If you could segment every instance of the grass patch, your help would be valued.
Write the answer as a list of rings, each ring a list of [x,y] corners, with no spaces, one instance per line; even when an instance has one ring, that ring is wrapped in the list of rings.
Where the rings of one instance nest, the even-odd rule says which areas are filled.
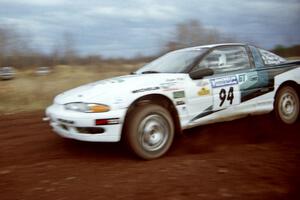
[[[94,66],[67,66],[61,65],[55,67],[49,75],[39,76],[35,74],[34,70],[18,71],[15,79],[4,81],[0,81],[0,114],[14,113],[27,111],[40,110],[44,109],[52,103],[54,97],[58,94],[66,90],[88,83],[103,79],[127,74],[132,71],[136,70],[140,65],[109,66],[109,65],[100,67]]]

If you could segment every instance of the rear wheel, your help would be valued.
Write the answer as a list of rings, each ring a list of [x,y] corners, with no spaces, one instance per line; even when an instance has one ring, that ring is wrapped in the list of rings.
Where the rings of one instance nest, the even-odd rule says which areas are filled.
[[[145,105],[141,105],[134,109],[128,117],[128,119],[125,125],[125,138],[130,148],[135,154],[144,159],[148,160],[157,158],[165,154],[170,147],[172,143],[174,136],[174,126],[172,118],[169,112],[164,108],[158,105],[150,104]]]
[[[276,96],[275,103],[275,113],[277,118],[282,122],[286,124],[292,124],[296,122],[299,116],[299,97],[296,90],[293,87],[289,86],[283,86],[278,92]]]

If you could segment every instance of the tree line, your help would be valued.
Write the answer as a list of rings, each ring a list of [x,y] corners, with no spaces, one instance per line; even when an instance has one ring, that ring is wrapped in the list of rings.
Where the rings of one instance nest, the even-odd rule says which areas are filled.
[[[157,55],[149,56],[143,56],[140,54],[133,58],[127,59],[123,58],[105,59],[100,55],[87,55],[83,56],[78,54],[75,45],[76,42],[73,38],[71,33],[64,33],[62,37],[62,42],[53,48],[53,50],[48,53],[41,53],[39,49],[34,49],[31,45],[31,37],[22,34],[12,27],[0,27],[0,67],[5,66],[13,66],[19,68],[45,66],[54,66],[59,64],[74,65],[96,65],[105,62],[114,62],[118,63],[123,62],[130,63],[143,62],[147,62],[160,55],[170,51],[186,47],[217,43],[234,42],[239,42],[237,38],[221,32],[214,28],[208,28],[202,25],[201,21],[194,20],[190,20],[185,22],[177,24],[172,32],[173,38],[168,38],[161,44],[161,50]],[[272,51],[284,57],[296,56],[300,56],[300,45],[291,47],[285,47],[281,45],[277,45]]]

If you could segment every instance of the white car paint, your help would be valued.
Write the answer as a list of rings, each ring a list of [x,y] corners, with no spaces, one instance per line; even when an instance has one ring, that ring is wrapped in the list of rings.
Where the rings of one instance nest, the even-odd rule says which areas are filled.
[[[240,99],[239,84],[234,84],[236,100],[231,106],[228,102],[216,110],[221,110],[194,121],[190,121],[198,114],[201,113],[208,107],[213,105],[214,109],[219,102],[218,96],[220,88],[212,88],[212,80],[206,79],[193,81],[188,74],[143,74],[141,75],[130,75],[104,80],[89,84],[64,92],[56,97],[53,105],[47,108],[46,115],[51,118],[51,125],[58,134],[64,137],[87,141],[93,141],[114,142],[119,141],[121,137],[122,127],[126,113],[127,108],[137,99],[148,94],[157,94],[164,95],[172,101],[178,112],[182,129],[190,128],[195,126],[218,122],[231,120],[251,114],[260,114],[270,112],[273,108],[273,104],[275,91],[262,95],[240,104]],[[82,113],[74,111],[66,110],[63,105],[72,102],[99,103],[109,105],[113,110],[103,113]],[[99,127],[94,124],[95,119],[105,119],[108,118],[120,118],[120,124],[110,125],[105,125],[106,133],[96,134],[81,134],[73,127]],[[294,80],[299,83],[299,68],[278,75],[275,78],[277,88],[285,79]],[[58,120],[60,118],[67,120],[74,121],[75,125],[65,124],[70,128],[70,132],[60,128]],[[184,91],[185,97],[177,99],[173,98],[173,93],[177,91]],[[199,92],[204,86],[209,92],[207,95],[199,96]],[[180,101],[184,101],[184,105],[175,105]],[[147,92],[141,90],[150,88]],[[228,86],[223,87],[228,90]]]
[[[217,76],[210,76],[197,80],[192,80],[188,73],[160,73],[128,75],[95,82],[64,92],[55,98],[53,104],[47,108],[46,113],[47,117],[51,120],[50,125],[53,127],[54,131],[63,137],[86,141],[101,142],[115,142],[120,141],[125,117],[128,109],[136,100],[147,95],[161,95],[169,99],[173,104],[177,111],[181,129],[186,129],[196,126],[218,122],[231,120],[249,115],[253,115],[267,113],[273,110],[274,97],[279,87],[287,81],[293,81],[300,84],[300,68],[298,67],[274,76],[274,89],[262,94],[243,101],[241,91],[247,88],[254,86],[257,82],[259,75],[256,70],[245,72],[230,73]],[[93,103],[108,105],[111,109],[110,111],[101,113],[86,113],[68,110],[63,105],[74,102]],[[105,132],[91,134],[81,133],[78,128],[87,127],[103,128]],[[118,124],[106,125],[96,125],[94,120],[101,119],[112,119],[118,119]],[[220,96],[222,92],[226,93],[226,98],[222,99]],[[187,50],[200,48],[198,47],[185,49]],[[214,45],[204,47],[212,48]],[[231,99],[227,96],[233,95]]]

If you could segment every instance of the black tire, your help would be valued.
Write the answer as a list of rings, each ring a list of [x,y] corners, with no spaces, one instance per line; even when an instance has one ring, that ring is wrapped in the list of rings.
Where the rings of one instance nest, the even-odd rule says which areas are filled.
[[[277,119],[283,123],[288,124],[292,124],[296,122],[298,120],[299,116],[299,96],[294,88],[290,86],[282,86],[284,87],[280,88],[276,96],[275,101],[275,115]]]
[[[154,159],[160,157],[166,153],[170,147],[173,141],[174,137],[174,124],[172,118],[170,114],[166,109],[161,106],[152,104],[138,105],[130,114],[127,119],[125,124],[124,135],[126,142],[129,147],[135,154],[141,158],[148,160]]]

